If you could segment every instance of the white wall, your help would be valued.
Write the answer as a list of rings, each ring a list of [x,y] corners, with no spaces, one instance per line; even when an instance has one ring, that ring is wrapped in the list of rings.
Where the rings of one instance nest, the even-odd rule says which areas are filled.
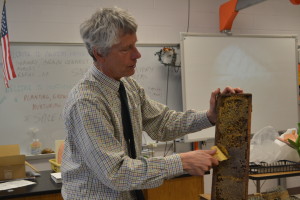
[[[55,42],[78,43],[82,42],[79,35],[79,25],[93,13],[97,7],[106,7],[117,6],[129,10],[136,18],[139,24],[138,35],[139,43],[179,43],[179,32],[186,32],[188,25],[188,0],[85,0],[7,0],[7,13],[9,34],[11,42]],[[296,6],[291,4],[289,0],[269,0],[245,9],[239,12],[233,24],[232,31],[235,34],[292,34],[300,36],[300,5]],[[190,0],[190,21],[189,32],[208,33],[219,33],[219,6],[228,0]],[[287,187],[292,187],[299,186],[299,178],[288,178]],[[210,193],[211,176],[205,176],[206,183],[205,188],[205,192]],[[265,184],[263,189],[276,184],[276,179]],[[252,193],[255,191],[255,186],[251,182],[249,192]],[[0,0],[1,6],[4,0]]]
[[[179,43],[179,32],[186,32],[188,19],[188,0],[87,0],[7,0],[7,14],[10,37],[11,41],[26,42],[81,42],[78,29],[81,22],[86,19],[99,7],[106,7],[117,6],[129,10],[136,18],[139,24],[138,34],[140,43]],[[291,4],[289,0],[268,0],[240,11],[233,24],[232,31],[235,34],[291,34],[300,35],[300,6]],[[212,33],[219,33],[219,6],[228,0],[190,0],[190,23],[189,32]]]

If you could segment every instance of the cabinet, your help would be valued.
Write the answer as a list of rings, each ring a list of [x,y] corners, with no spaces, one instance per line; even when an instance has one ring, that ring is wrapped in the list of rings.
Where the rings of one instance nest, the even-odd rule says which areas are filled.
[[[203,177],[201,176],[184,176],[182,177],[175,178],[173,179],[167,180],[159,187],[151,189],[148,189],[144,191],[145,197],[146,200],[166,200],[170,199],[175,200],[198,200],[199,198],[199,194],[201,194],[204,192],[204,188]]]

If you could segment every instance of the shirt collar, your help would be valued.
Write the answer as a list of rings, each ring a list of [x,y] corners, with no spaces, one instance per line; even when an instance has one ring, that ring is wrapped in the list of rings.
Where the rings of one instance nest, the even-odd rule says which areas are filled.
[[[120,81],[118,81],[107,76],[102,72],[94,66],[91,67],[91,72],[95,77],[96,79],[100,81],[100,83],[105,83],[105,85],[106,85],[112,89],[116,91],[120,90],[119,89],[120,83]]]

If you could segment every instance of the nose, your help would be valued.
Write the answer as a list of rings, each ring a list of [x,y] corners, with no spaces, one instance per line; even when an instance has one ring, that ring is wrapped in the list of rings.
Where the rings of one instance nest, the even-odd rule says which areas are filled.
[[[134,47],[134,51],[132,55],[133,60],[134,59],[138,59],[141,58],[141,54],[140,53],[136,47]]]

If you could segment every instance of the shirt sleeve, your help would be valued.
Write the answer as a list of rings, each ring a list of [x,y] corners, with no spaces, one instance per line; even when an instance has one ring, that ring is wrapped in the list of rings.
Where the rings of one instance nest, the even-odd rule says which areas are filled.
[[[98,103],[90,99],[81,100],[72,106],[69,116],[69,120],[71,125],[72,138],[77,149],[78,154],[76,159],[85,170],[92,170],[93,172],[102,183],[112,189],[120,191],[124,191],[157,187],[162,184],[164,179],[182,174],[183,170],[180,156],[176,154],[165,157],[160,157],[132,159],[126,155],[122,140],[118,140],[114,134],[115,128],[111,122],[112,118],[109,116],[112,114]]]
[[[178,112],[170,109],[166,106],[160,103],[150,99],[145,93],[144,88],[139,88],[139,94],[142,101],[142,108],[143,128],[153,140],[163,141],[167,141],[177,139],[175,138],[181,137],[187,134],[202,130],[214,126],[210,122],[207,117],[206,111],[188,110],[184,112]]]

